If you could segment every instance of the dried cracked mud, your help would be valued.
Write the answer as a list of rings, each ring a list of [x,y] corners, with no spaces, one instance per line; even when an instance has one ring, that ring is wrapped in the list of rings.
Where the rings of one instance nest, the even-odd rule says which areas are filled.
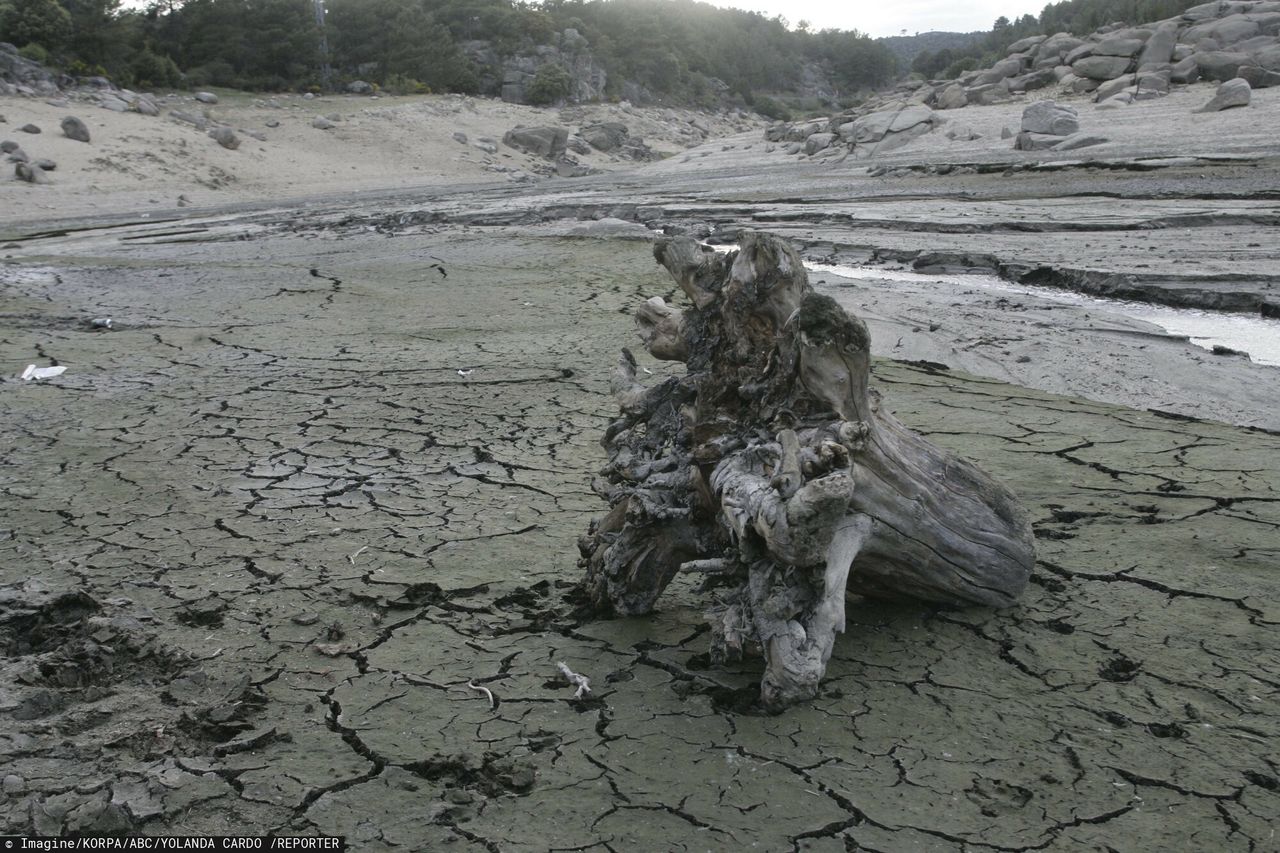
[[[603,508],[588,483],[603,458],[597,439],[614,409],[607,378],[639,300],[673,291],[643,242],[573,240],[454,225],[385,228],[368,219],[316,225],[267,213],[199,227],[122,226],[28,239],[0,273],[0,355],[6,366],[55,361],[69,368],[55,380],[22,384],[6,369],[0,476],[0,766],[0,824],[5,832],[333,833],[360,850],[1276,850],[1280,810],[1280,574],[1280,435],[1061,397],[930,366],[878,361],[874,377],[899,417],[938,443],[972,458],[1014,487],[1034,517],[1039,557],[1028,594],[1008,611],[865,602],[853,607],[818,700],[774,717],[753,710],[758,671],[710,668],[699,597],[689,585],[673,589],[652,618],[601,621],[579,612],[575,539]],[[591,679],[592,693],[579,699],[556,669],[560,660]]]

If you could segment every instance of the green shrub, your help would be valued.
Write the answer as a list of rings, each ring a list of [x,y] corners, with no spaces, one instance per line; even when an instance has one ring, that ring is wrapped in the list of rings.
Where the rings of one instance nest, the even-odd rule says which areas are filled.
[[[32,42],[19,49],[19,53],[22,57],[45,66],[48,62],[49,56],[48,52],[44,47],[37,43]]]
[[[792,120],[792,113],[780,100],[764,95],[756,95],[754,99],[753,108],[759,114],[771,119],[787,121]]]
[[[144,47],[133,59],[130,66],[133,79],[137,85],[146,88],[174,87],[181,83],[182,75],[174,61],[169,56],[161,56]]]
[[[539,67],[533,79],[525,91],[526,98],[532,105],[547,105],[552,104],[568,96],[572,82],[568,71],[557,63],[546,63]]]
[[[941,77],[945,79],[953,79],[968,71],[978,67],[978,60],[974,57],[970,56],[956,61],[949,65],[943,72]]]
[[[201,88],[216,86],[234,88],[238,82],[235,70],[229,62],[221,59],[217,59],[191,69],[187,73],[187,84],[192,88]]]
[[[430,94],[430,89],[423,82],[403,74],[391,74],[384,81],[381,88],[393,95]]]

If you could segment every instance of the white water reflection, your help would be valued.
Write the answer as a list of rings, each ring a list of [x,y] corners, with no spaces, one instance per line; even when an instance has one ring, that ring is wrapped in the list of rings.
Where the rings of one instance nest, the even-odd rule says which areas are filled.
[[[1090,296],[1073,291],[1012,283],[992,275],[980,274],[947,275],[943,274],[923,274],[911,271],[869,266],[806,264],[811,272],[824,272],[852,279],[900,281],[918,284],[939,283],[980,289],[998,293],[1028,296],[1065,304],[1122,315],[1154,324],[1172,335],[1186,337],[1195,345],[1210,350],[1216,345],[1247,352],[1255,363],[1280,366],[1280,321],[1255,315],[1178,308]]]

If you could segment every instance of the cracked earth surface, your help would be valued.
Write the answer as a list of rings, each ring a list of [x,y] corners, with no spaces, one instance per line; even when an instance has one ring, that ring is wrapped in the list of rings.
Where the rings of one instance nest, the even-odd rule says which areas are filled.
[[[3,380],[5,446],[0,451],[0,759],[4,832],[338,833],[363,850],[1276,850],[1280,810],[1280,598],[1280,436],[1055,396],[953,372],[880,360],[874,378],[899,418],[1002,478],[1021,496],[1034,520],[1039,557],[1028,594],[1009,611],[863,603],[852,608],[817,701],[772,718],[751,711],[758,670],[710,668],[699,598],[677,584],[652,618],[594,621],[577,614],[575,539],[603,508],[587,485],[604,456],[596,441],[614,410],[607,377],[640,300],[673,290],[643,243],[496,237],[480,229],[422,227],[402,232],[300,230],[200,244],[106,237],[2,268],[0,355],[7,366],[54,358],[70,370],[46,384]],[[556,671],[559,660],[591,679],[592,693],[580,699]],[[84,318],[112,316],[113,331],[89,328]]]

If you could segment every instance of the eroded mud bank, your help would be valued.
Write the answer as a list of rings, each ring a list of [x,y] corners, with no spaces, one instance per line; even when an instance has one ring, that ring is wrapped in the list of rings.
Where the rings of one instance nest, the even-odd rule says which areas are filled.
[[[775,718],[751,712],[757,672],[709,669],[698,599],[678,589],[652,619],[592,622],[575,613],[575,538],[602,507],[587,488],[612,403],[605,381],[638,301],[672,289],[643,244],[498,237],[482,228],[284,229],[266,218],[200,237],[96,235],[25,242],[0,291],[5,443],[0,471],[3,662],[0,702],[5,831],[335,832],[363,849],[908,849],[1267,849],[1280,816],[1276,669],[1280,666],[1280,438],[1263,432],[1073,400],[948,371],[880,362],[874,373],[892,408],[909,424],[990,469],[1020,493],[1035,520],[1040,561],[1021,606],[1000,612],[867,603],[852,609],[818,701]],[[29,360],[66,364],[64,376],[40,385],[12,379]],[[557,660],[592,678],[593,694],[579,701],[556,672]],[[109,315],[110,333],[83,323]]]

